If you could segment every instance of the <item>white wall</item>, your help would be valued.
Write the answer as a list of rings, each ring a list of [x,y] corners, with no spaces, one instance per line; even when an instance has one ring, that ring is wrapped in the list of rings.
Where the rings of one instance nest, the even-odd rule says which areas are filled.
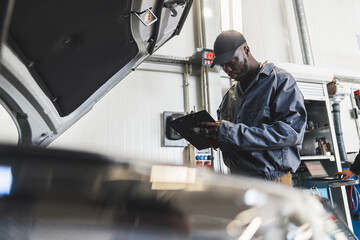
[[[360,119],[355,119],[352,112],[356,105],[352,96],[353,95],[347,95],[340,103],[340,113],[342,126],[343,136],[346,152],[350,153],[359,152],[360,144],[359,138],[360,128]],[[353,83],[349,83],[343,82],[343,88],[349,90],[349,94],[355,90],[360,89],[360,85]]]
[[[304,0],[304,4],[314,59],[315,65],[332,69],[335,74],[341,75],[343,71],[349,71],[353,77],[360,78],[360,47],[356,36],[360,34],[360,0],[320,0],[314,1],[308,0]],[[340,104],[342,129],[345,146],[347,152],[359,152],[359,137],[356,125],[357,120],[352,117],[351,112],[353,107],[352,102],[354,101],[349,94]],[[360,87],[358,84],[342,82],[345,88],[352,92]]]
[[[315,64],[319,66],[334,68],[344,68],[352,70],[360,68],[360,49],[358,44],[356,35],[360,34],[360,0],[304,0],[304,4],[313,51]]]
[[[318,66],[336,69],[358,70],[360,67],[360,48],[357,35],[360,35],[360,0],[303,0],[315,64]],[[252,50],[254,56],[260,61],[271,59],[275,61],[285,62],[302,63],[300,48],[292,1],[286,0],[242,0],[243,6],[242,12],[243,18],[243,31]]]
[[[174,56],[183,57],[187,57],[192,55],[196,49],[197,45],[198,38],[196,28],[196,18],[194,8],[193,6],[190,11],[182,29],[179,35],[170,40],[157,50],[154,54]]]
[[[175,147],[162,147],[162,111],[173,111],[184,112],[183,93],[183,75],[176,73],[168,73],[153,71],[136,70],[123,80],[107,95],[97,103],[92,110],[54,142],[50,147],[56,147],[76,149],[97,152],[113,156],[123,157],[133,159],[140,159],[153,162],[173,163],[182,164],[183,160],[183,148]],[[190,85],[195,87],[195,79],[190,76]],[[197,104],[196,99],[192,99],[192,104]]]
[[[279,62],[286,62],[301,63],[301,54],[294,12],[292,6],[292,1],[284,0],[242,0],[243,32],[254,56],[257,60],[262,62],[269,59]]]

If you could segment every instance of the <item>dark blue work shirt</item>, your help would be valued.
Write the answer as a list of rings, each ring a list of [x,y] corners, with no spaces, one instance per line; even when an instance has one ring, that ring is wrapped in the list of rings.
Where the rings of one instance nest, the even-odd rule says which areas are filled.
[[[243,92],[238,82],[231,87],[225,95],[218,110],[218,116],[219,120],[223,120],[219,128],[218,139],[219,147],[222,151],[224,162],[229,167],[231,172],[271,180],[275,179],[284,175],[287,171],[295,172],[300,164],[300,152],[304,135],[307,116],[304,104],[304,98],[291,74],[282,69],[278,68],[272,63],[264,63],[261,68],[257,76]]]

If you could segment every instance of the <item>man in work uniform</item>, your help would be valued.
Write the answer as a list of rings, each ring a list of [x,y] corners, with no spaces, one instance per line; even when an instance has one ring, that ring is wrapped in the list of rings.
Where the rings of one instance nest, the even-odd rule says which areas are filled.
[[[300,163],[300,151],[304,135],[307,116],[304,104],[303,96],[291,74],[284,70],[276,67],[273,63],[266,63],[260,64],[252,55],[243,35],[237,31],[229,30],[221,33],[217,38],[214,44],[215,59],[212,67],[217,64],[221,66],[228,76],[236,81],[223,98],[218,111],[218,121],[199,123],[203,127],[209,128],[207,137],[216,142],[222,153],[225,164],[230,168],[231,173],[240,174],[284,183],[288,185],[292,185],[291,173],[296,171]]]
[[[359,175],[360,173],[360,150],[356,157],[354,161],[351,165],[349,169],[341,172],[336,172],[335,175],[342,175],[342,180],[345,180],[350,178],[356,175]]]

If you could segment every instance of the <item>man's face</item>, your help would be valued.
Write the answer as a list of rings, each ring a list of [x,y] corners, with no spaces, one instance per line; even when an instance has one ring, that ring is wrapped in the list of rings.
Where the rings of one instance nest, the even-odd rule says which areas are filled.
[[[233,79],[239,81],[248,73],[248,56],[246,50],[246,46],[244,50],[244,46],[240,46],[235,52],[231,60],[225,64],[221,64],[221,66],[228,76]]]

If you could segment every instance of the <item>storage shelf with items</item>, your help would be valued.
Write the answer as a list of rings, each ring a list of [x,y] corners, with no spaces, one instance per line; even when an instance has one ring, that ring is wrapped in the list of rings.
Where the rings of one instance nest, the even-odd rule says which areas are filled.
[[[314,101],[306,100],[305,103],[308,115],[308,119],[302,148],[301,153],[302,156],[316,156],[320,155],[327,156],[334,155],[334,146],[332,138],[328,115],[325,101]]]
[[[330,127],[328,126],[322,126],[324,127],[320,127],[309,130],[308,128],[305,132],[305,133],[309,134],[313,133],[311,134],[318,134],[322,132],[328,132],[330,131]]]
[[[319,161],[329,176],[334,175],[334,173],[341,170],[341,161],[335,131],[335,126],[333,120],[332,112],[327,89],[327,84],[333,80],[335,73],[331,70],[312,66],[284,63],[276,63],[278,67],[286,69],[292,74],[297,82],[297,85],[303,94],[308,115],[307,121],[307,128],[304,137],[302,148],[300,152],[301,158],[301,163],[299,169],[293,176],[294,186],[306,189],[310,187],[301,184],[302,177],[309,173],[305,163],[310,161],[312,162]],[[343,218],[352,230],[352,223],[345,188],[335,188],[331,194],[336,205]]]
[[[308,117],[307,118],[307,123],[302,148],[300,152],[301,163],[296,174],[293,175],[293,179],[297,186],[302,188],[309,189],[309,186],[316,187],[322,186],[328,184],[323,181],[316,181],[315,179],[309,171],[305,163],[310,161],[313,162],[319,161],[329,176],[332,176],[341,169],[338,167],[341,166],[334,126],[332,119],[331,109],[328,99],[323,100],[305,99],[305,106],[307,110]],[[347,209],[347,203],[346,192],[340,188],[336,188],[331,194],[331,197],[328,193],[327,198],[332,198],[341,211],[343,215],[342,217],[347,220],[348,224],[350,220],[349,213]],[[327,192],[326,187],[323,191]]]

